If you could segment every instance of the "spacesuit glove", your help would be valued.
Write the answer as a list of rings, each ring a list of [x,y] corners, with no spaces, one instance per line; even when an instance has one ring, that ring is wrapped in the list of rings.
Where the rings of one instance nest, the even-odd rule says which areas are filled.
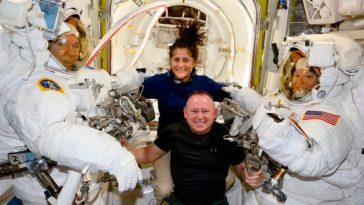
[[[29,11],[27,15],[28,21],[30,24],[38,28],[43,29],[47,29],[47,27],[45,19],[43,16],[42,12],[39,6],[33,6],[31,10]]]
[[[240,89],[237,88],[233,86],[229,86],[227,87],[223,87],[222,90],[230,94],[231,98],[235,101],[237,101],[240,105],[241,106],[247,108],[249,112],[250,112],[254,113],[259,105],[261,104],[263,97],[258,93],[252,89],[247,87],[243,87]]]
[[[115,160],[111,167],[110,168],[109,173],[115,176],[117,180],[118,184],[118,190],[121,192],[126,191],[132,189],[134,189],[138,181],[142,180],[142,176],[140,168],[138,166],[134,156],[128,151],[125,148],[121,147],[122,151],[118,156],[116,156]]]
[[[273,116],[268,115],[269,111],[262,106],[258,108],[258,109],[254,116],[252,124],[259,138],[259,146],[271,157],[278,162],[285,166],[289,166],[293,162],[300,156],[305,152],[307,144],[303,136],[299,133],[297,131],[294,126],[291,125],[288,119],[280,121]]]
[[[25,36],[20,33],[13,32],[11,36],[12,43],[17,47],[19,48],[19,53],[21,57],[21,60],[23,60],[26,62],[33,62],[36,58],[36,62],[38,66],[43,66],[45,62],[49,61],[50,54],[48,48],[48,42],[43,36],[44,31],[42,31],[38,29],[33,29],[29,31],[28,35]]]
[[[114,76],[116,76],[118,83],[119,87],[121,87],[129,85],[136,85],[139,87],[143,84],[145,75],[144,73],[137,72],[136,69],[127,69],[125,70],[120,71]]]

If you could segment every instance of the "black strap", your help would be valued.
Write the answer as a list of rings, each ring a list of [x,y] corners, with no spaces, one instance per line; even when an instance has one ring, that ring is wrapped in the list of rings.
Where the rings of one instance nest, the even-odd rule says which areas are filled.
[[[175,197],[174,193],[171,193],[171,195],[163,199],[160,205],[186,205],[180,201]],[[211,205],[229,205],[228,200],[227,202],[227,198],[225,195],[224,197],[212,203]]]

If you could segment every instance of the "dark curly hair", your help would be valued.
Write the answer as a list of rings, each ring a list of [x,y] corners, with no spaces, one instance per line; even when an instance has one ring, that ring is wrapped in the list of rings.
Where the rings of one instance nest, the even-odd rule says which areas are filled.
[[[188,23],[186,22],[181,24],[177,26],[178,30],[178,36],[174,43],[169,48],[169,56],[171,59],[173,55],[173,51],[178,48],[186,48],[190,51],[193,58],[193,59],[197,61],[198,57],[198,46],[202,46],[205,45],[207,39],[206,34],[206,32],[202,31],[201,30],[201,23],[198,22],[198,20],[193,20]]]

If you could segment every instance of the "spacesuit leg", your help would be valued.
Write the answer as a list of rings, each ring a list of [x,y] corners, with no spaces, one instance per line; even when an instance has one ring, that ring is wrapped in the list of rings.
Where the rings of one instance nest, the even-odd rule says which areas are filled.
[[[233,176],[233,180],[232,187],[231,187],[227,190],[225,194],[230,205],[231,204],[243,204],[244,194],[242,191],[243,188],[241,182],[239,178],[235,176],[234,171],[233,173],[231,170],[228,172],[232,172],[234,175]],[[228,176],[229,178],[229,175]]]
[[[245,204],[244,202],[245,205],[275,205],[277,204],[275,199],[272,197],[268,196],[266,197],[264,193],[261,192],[261,188],[258,188],[254,190],[250,190],[247,194],[246,192]],[[262,204],[261,201],[264,201],[264,203]]]

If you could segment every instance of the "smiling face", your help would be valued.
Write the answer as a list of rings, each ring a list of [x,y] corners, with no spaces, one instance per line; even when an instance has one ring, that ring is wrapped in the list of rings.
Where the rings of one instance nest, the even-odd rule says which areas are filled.
[[[200,94],[195,94],[191,96],[188,100],[184,109],[184,116],[188,124],[193,132],[197,134],[204,134],[210,131],[211,127],[215,120],[217,113],[217,111],[214,105],[212,98],[206,94],[202,93]]]
[[[52,42],[51,41],[49,50],[55,58],[67,68],[67,69],[72,70],[73,65],[75,64],[78,59],[80,51],[80,44],[79,40],[75,35],[71,34],[67,34],[57,38],[56,42]]]
[[[175,48],[173,52],[172,56],[170,60],[171,66],[171,68],[176,80],[179,80],[183,82],[187,82],[190,80],[192,71],[196,64],[196,61],[192,56],[190,52],[187,48]]]
[[[315,73],[314,73],[309,70],[303,69],[299,69],[294,72],[292,82],[292,88],[295,98],[298,99],[308,94],[315,86],[319,84],[319,82],[318,78]]]
[[[313,90],[315,86],[319,84],[319,72],[320,74],[319,68],[315,67],[308,67],[306,58],[300,58],[295,65],[295,69],[293,73],[292,80],[292,91],[294,99],[299,99],[305,96]]]

